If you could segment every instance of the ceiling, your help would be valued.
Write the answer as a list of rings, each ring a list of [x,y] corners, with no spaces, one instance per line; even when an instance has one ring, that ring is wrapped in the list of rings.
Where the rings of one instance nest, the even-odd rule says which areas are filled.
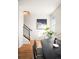
[[[19,0],[19,8],[21,9],[25,9],[23,10],[29,11],[35,14],[40,14],[49,15],[51,13],[60,5],[61,1],[59,0]]]

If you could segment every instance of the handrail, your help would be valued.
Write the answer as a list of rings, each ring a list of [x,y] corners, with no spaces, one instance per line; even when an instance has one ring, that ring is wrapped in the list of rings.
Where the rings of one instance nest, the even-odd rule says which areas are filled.
[[[30,29],[28,30],[32,31],[29,27],[24,24],[24,28],[26,29]]]
[[[30,31],[32,31],[29,27],[24,24],[23,29],[25,29],[23,32],[23,36],[29,40],[30,42]]]

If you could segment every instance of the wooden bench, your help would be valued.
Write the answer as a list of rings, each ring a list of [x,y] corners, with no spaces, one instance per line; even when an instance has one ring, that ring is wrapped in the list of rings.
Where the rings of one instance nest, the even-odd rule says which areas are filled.
[[[37,59],[43,59],[43,54],[42,47],[41,40],[36,40],[36,49],[37,55]]]

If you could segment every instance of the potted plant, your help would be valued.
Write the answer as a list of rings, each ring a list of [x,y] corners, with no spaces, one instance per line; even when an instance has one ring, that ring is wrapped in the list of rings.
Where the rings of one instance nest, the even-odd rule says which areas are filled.
[[[44,35],[45,33],[47,37],[48,35],[48,38],[52,38],[54,36],[55,32],[51,31],[49,27],[46,27],[45,30]]]

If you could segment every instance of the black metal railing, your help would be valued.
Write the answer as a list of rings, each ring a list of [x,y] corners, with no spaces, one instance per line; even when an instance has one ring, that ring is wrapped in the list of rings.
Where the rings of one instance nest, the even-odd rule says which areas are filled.
[[[23,27],[23,36],[30,41],[30,32],[32,31],[29,27],[24,24]]]

